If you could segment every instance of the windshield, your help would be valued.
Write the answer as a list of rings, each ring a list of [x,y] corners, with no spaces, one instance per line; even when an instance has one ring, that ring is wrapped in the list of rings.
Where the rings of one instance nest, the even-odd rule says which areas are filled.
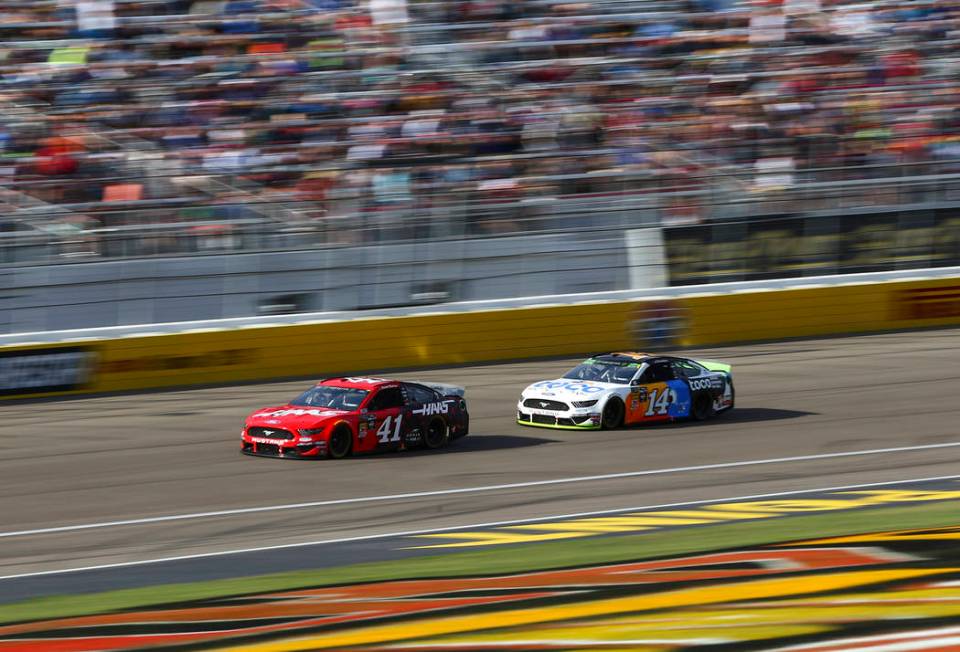
[[[290,402],[290,405],[320,407],[343,410],[353,410],[357,409],[368,393],[369,390],[322,385],[311,388]]]
[[[620,384],[628,384],[636,373],[640,365],[635,363],[619,363],[590,360],[579,365],[563,376],[564,378]]]

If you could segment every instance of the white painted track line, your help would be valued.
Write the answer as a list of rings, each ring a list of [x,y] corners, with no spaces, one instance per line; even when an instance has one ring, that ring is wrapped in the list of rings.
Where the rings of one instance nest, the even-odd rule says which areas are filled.
[[[103,570],[207,558],[248,553],[254,553],[329,544],[345,543],[402,537],[540,522],[615,514],[629,512],[713,504],[727,502],[771,498],[812,493],[819,493],[903,484],[953,480],[960,480],[960,475],[950,475],[860,484],[815,488],[691,501],[639,506],[597,511],[565,514],[526,519],[507,520],[448,527],[394,532],[379,534],[257,547],[168,557],[137,561],[123,562],[55,570],[40,571],[0,576],[0,581],[87,571]]]
[[[0,538],[50,534],[125,526],[242,515],[258,513],[351,504],[380,502],[438,496],[488,492],[503,490],[554,485],[582,483],[637,477],[724,469],[773,464],[801,462],[863,456],[899,453],[960,447],[960,441],[934,444],[862,450],[721,463],[596,475],[460,488],[308,502],[171,515],[13,531],[0,532]]]

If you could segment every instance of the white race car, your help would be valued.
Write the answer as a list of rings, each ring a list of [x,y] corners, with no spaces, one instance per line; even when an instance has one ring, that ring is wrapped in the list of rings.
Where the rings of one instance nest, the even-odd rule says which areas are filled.
[[[622,425],[689,418],[703,420],[734,407],[735,394],[730,364],[632,352],[616,352],[593,356],[572,369],[561,378],[536,382],[524,389],[517,406],[517,422],[521,425],[573,429],[612,429]]]

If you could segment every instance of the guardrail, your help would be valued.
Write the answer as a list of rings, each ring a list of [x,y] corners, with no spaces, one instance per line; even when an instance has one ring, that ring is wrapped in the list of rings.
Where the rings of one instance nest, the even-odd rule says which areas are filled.
[[[316,315],[297,323],[220,323],[220,329],[195,325],[176,333],[151,332],[147,326],[137,330],[62,333],[59,342],[21,342],[0,347],[0,399],[113,392],[337,374],[570,355],[600,350],[703,346],[761,340],[862,333],[913,328],[960,325],[960,269],[953,269],[939,277],[907,278],[890,275],[865,276],[852,281],[847,277],[825,277],[801,284],[778,280],[781,287],[759,284],[703,292],[704,288],[678,290],[671,295],[642,295],[616,300],[594,297],[562,304],[501,306],[432,313],[326,319]]]

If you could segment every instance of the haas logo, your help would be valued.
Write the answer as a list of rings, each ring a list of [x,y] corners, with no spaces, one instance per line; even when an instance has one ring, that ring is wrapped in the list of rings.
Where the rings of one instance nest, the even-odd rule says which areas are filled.
[[[435,402],[433,403],[424,404],[421,408],[412,411],[415,414],[419,414],[427,416],[437,414],[447,414],[449,410],[449,402]]]

